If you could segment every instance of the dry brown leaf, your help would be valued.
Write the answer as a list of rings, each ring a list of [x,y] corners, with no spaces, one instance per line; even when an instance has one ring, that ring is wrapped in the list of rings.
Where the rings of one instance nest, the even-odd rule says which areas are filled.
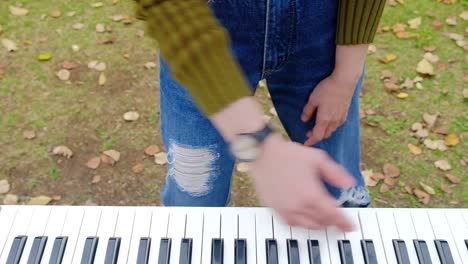
[[[111,150],[107,150],[102,153],[110,157],[116,162],[118,162],[120,158],[120,152],[116,151],[117,150],[109,149]]]
[[[436,50],[437,48],[435,46],[431,45],[427,46],[425,46],[423,47],[424,51],[428,52],[432,52]]]
[[[61,16],[61,11],[58,9],[53,9],[55,10],[51,10],[49,13],[49,16],[54,17],[52,18],[57,18]]]
[[[385,82],[384,85],[385,89],[389,92],[393,92],[398,91],[400,90],[400,86],[397,85],[397,84],[389,82]]]
[[[376,46],[371,44],[368,46],[367,54],[372,54],[376,52],[377,50]]]
[[[389,163],[385,163],[383,167],[383,172],[386,178],[387,177],[395,178],[399,176],[400,176],[401,172],[399,168],[393,164]]]
[[[23,137],[26,139],[34,139],[36,137],[36,133],[34,131],[30,130],[27,130],[23,132]]]
[[[416,17],[416,18],[409,20],[408,23],[409,27],[413,29],[418,29],[421,24],[422,20],[422,18],[420,17]]]
[[[397,181],[397,179],[395,178],[390,178],[388,177],[384,179],[384,183],[387,185],[391,186],[392,187],[396,185]]]
[[[434,189],[430,186],[422,182],[419,182],[419,184],[423,189],[426,192],[432,195],[435,195],[436,193]]]
[[[3,204],[6,205],[16,205],[18,204],[18,200],[19,200],[17,195],[11,194],[6,194],[4,199],[3,200]]]
[[[15,42],[9,39],[3,38],[2,37],[1,43],[2,41],[2,45],[6,48],[8,52],[12,52],[18,50],[18,48]]]
[[[453,189],[449,186],[443,183],[441,183],[440,186],[441,190],[446,193],[449,194],[451,194],[453,191]]]
[[[53,152],[54,155],[60,155],[65,157],[69,159],[70,158],[73,156],[73,152],[66,146],[62,145],[54,148],[52,152]]]
[[[461,182],[461,179],[459,177],[449,174],[445,174],[445,178],[449,181],[454,184],[457,184]]]
[[[53,195],[51,196],[52,200],[57,201],[61,200],[62,198],[62,196],[60,195]]]
[[[438,56],[433,54],[433,53],[428,52],[424,54],[424,60],[425,58],[428,62],[433,63],[437,63],[439,61],[439,57]]]
[[[4,194],[9,192],[10,190],[10,185],[8,181],[4,179],[5,180],[0,180],[0,194]]]
[[[404,82],[400,85],[401,88],[405,88],[410,89],[414,87],[414,81],[409,78],[406,78]]]
[[[418,147],[418,146],[411,144],[409,144],[407,145],[410,152],[415,155],[420,155],[422,152],[421,148]]]
[[[67,12],[66,15],[66,16],[71,17],[75,16],[76,12],[74,11],[69,11],[71,12]]]
[[[459,142],[459,137],[455,134],[450,134],[446,136],[444,141],[445,145],[450,146],[454,146],[458,144]]]
[[[137,32],[137,36],[140,38],[144,38],[145,34],[145,31],[141,30],[138,30]]]
[[[145,168],[144,165],[145,164],[139,163],[137,164],[132,167],[132,171],[137,174],[139,174],[143,172]]]
[[[430,195],[424,191],[418,188],[415,188],[413,191],[414,195],[417,197],[420,202],[424,204],[428,204],[430,201]]]
[[[145,154],[150,156],[154,156],[156,154],[160,152],[160,148],[156,145],[151,145],[147,147],[144,151]]]
[[[433,115],[426,113],[423,114],[423,119],[425,123],[426,123],[429,128],[432,127],[433,127],[437,120],[438,116],[438,114],[433,114]]]
[[[100,182],[101,180],[101,176],[100,175],[97,175],[93,176],[91,183],[95,184]]]
[[[139,117],[139,116],[138,112],[134,111],[131,111],[124,113],[123,118],[124,120],[129,121],[136,121]]]
[[[101,161],[100,157],[94,157],[90,159],[86,164],[87,167],[91,169],[97,169],[99,166]]]
[[[156,67],[158,65],[154,62],[149,62],[145,63],[144,67],[147,69],[152,69]]]
[[[443,27],[443,23],[441,21],[435,20],[437,21],[433,21],[431,25],[435,30],[436,28],[436,30],[441,28]]]
[[[413,194],[413,190],[412,187],[411,187],[407,185],[404,187],[404,188],[408,194]]]
[[[72,61],[64,61],[61,65],[62,68],[68,70],[72,70],[80,66],[76,63]]]
[[[60,80],[64,81],[68,81],[70,78],[71,74],[69,70],[65,69],[63,69],[59,70],[56,74],[56,75]]]
[[[395,33],[402,32],[406,31],[407,25],[399,23],[397,24],[396,24],[393,26],[392,27],[393,32]]]
[[[383,70],[380,74],[380,79],[382,80],[389,79],[395,76],[393,74],[391,71],[387,70]]]
[[[80,30],[84,28],[84,24],[80,23],[76,23],[72,25],[72,28],[76,30]]]
[[[115,160],[114,160],[110,157],[104,154],[100,154],[100,158],[103,163],[113,165],[115,164]]]
[[[249,167],[247,163],[241,163],[243,162],[239,163],[238,163],[236,167],[236,169],[238,172],[245,173],[249,171]]]
[[[123,20],[124,16],[122,15],[112,15],[114,16],[109,16],[110,19],[116,22],[121,22],[119,21]]]
[[[436,128],[433,130],[434,133],[442,135],[447,135],[448,133],[448,127],[445,126],[441,126]]]
[[[165,152],[160,152],[155,155],[154,154],[155,159],[155,163],[159,165],[163,165],[167,163],[167,156]]]
[[[39,195],[41,196],[32,197],[27,204],[30,205],[45,205],[49,204],[52,200],[52,198],[48,196],[43,195]]]
[[[102,86],[106,84],[107,80],[107,78],[104,72],[102,72],[99,74],[98,83],[101,87]]]
[[[438,168],[443,171],[447,171],[452,169],[452,168],[448,161],[446,160],[439,160],[435,162],[434,161],[434,165]]]
[[[27,15],[29,11],[28,9],[14,6],[11,6],[10,4],[9,9],[10,13],[15,16],[22,16]]]
[[[379,191],[381,192],[379,193],[384,193],[389,191],[391,190],[391,186],[390,186],[386,184],[382,184]]]
[[[102,33],[106,31],[106,29],[104,25],[102,24],[97,24],[96,27],[96,32],[98,33]]]
[[[417,131],[423,129],[423,127],[421,123],[417,122],[413,124],[412,125],[411,130],[413,131]]]
[[[105,71],[106,69],[106,63],[104,62],[98,62],[93,68],[98,71]]]
[[[425,139],[423,143],[426,147],[432,150],[436,150],[437,149],[441,151],[446,151],[447,149],[446,145],[445,145],[443,140],[437,140]]]
[[[434,68],[432,64],[425,59],[423,59],[417,64],[416,71],[421,74],[434,75]]]
[[[92,62],[91,60],[88,64],[88,68],[93,69],[95,69],[96,65],[100,62],[94,60]]]
[[[456,16],[450,16],[444,21],[448,24],[447,25],[453,26],[457,25],[457,21]]]
[[[464,10],[466,11],[464,11],[458,16],[464,20],[468,20],[468,11]]]
[[[428,137],[429,133],[430,132],[426,129],[421,129],[417,131],[416,131],[415,135],[416,137],[421,139],[424,138]]]
[[[112,37],[110,38],[101,38],[97,39],[96,43],[99,44],[114,44],[116,40],[116,39]]]
[[[449,201],[449,204],[456,205],[460,204],[458,203],[460,202],[456,200],[453,200]]]
[[[385,177],[382,173],[376,172],[377,173],[373,173],[370,177],[375,180],[381,180],[385,179]]]
[[[373,187],[377,185],[378,184],[378,180],[372,179],[371,177],[373,173],[373,171],[371,170],[363,170],[362,173],[364,180],[366,186],[370,186]]]

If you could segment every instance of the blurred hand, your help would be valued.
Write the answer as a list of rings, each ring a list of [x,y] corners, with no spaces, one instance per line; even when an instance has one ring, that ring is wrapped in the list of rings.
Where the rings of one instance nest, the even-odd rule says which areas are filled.
[[[330,137],[334,131],[346,121],[350,104],[354,93],[357,82],[356,78],[349,80],[345,78],[338,78],[338,76],[332,74],[320,82],[315,88],[311,94],[307,103],[303,110],[301,118],[303,122],[308,122],[315,112],[316,114],[316,119],[315,126],[306,135],[309,139],[303,144],[307,146],[311,146],[322,140]]]
[[[257,192],[264,205],[273,209],[290,225],[297,225],[315,229],[322,229],[333,225],[344,231],[351,231],[352,225],[340,210],[335,198],[330,195],[321,181],[321,179],[337,187],[348,188],[355,185],[355,180],[341,167],[330,159],[323,151],[284,140],[280,135],[275,134],[265,140],[260,158],[250,165],[250,172],[253,177]]]

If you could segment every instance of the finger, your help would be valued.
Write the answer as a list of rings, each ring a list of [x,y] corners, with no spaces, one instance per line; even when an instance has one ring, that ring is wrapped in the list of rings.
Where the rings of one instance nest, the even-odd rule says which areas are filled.
[[[327,225],[334,225],[338,228],[345,232],[349,232],[353,230],[354,226],[352,222],[345,215],[341,209],[337,206],[336,201],[327,196],[327,199],[322,200],[321,202],[316,204],[317,208],[314,209],[319,212],[320,212],[321,218],[317,220],[320,222],[325,221]]]
[[[305,228],[319,230],[324,229],[328,226],[322,224],[322,223],[317,222],[314,218],[309,215],[311,214],[301,214],[297,213],[299,214],[294,214],[294,221],[296,224],[294,225],[305,227]]]
[[[327,127],[324,138],[329,138],[337,128],[338,127],[338,123],[335,123],[331,124]]]
[[[303,111],[301,118],[301,119],[303,122],[307,122],[311,117],[316,110],[317,109],[317,105],[315,103],[309,102],[308,102],[304,108]]]
[[[309,138],[304,144],[304,145],[309,146],[311,146],[322,140],[325,134],[328,124],[328,122],[323,120],[318,120],[318,121],[315,126],[311,132],[311,136],[309,136]]]
[[[356,181],[354,177],[349,174],[344,168],[336,163],[324,154],[321,161],[319,161],[319,172],[321,177],[327,182],[337,187],[342,188],[349,188],[355,185]]]

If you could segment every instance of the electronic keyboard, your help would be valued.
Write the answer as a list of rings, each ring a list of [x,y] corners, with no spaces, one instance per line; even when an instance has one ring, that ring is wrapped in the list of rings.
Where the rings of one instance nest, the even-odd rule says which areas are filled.
[[[457,264],[468,263],[468,209],[434,209],[346,208],[342,209],[355,225],[353,232],[345,233],[334,227],[318,230],[309,230],[302,227],[286,225],[271,209],[251,207],[126,207],[98,206],[0,206],[0,263],[12,264],[21,263],[100,263],[109,264],[113,263],[204,264],[295,264],[302,263],[345,264],[353,263],[378,264],[391,263],[405,264],[412,263]]]

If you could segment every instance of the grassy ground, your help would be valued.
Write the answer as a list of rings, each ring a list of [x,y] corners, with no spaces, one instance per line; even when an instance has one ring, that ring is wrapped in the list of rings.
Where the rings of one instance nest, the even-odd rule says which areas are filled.
[[[0,46],[0,180],[6,179],[11,186],[10,194],[18,195],[20,203],[27,203],[31,197],[42,195],[53,197],[52,204],[72,204],[95,203],[104,205],[119,204],[135,205],[158,204],[160,191],[165,175],[165,166],[155,164],[152,157],[145,155],[144,149],[151,144],[162,146],[159,134],[158,85],[158,66],[149,69],[144,65],[158,60],[154,41],[142,36],[143,24],[132,20],[116,22],[108,17],[117,15],[130,16],[134,14],[131,1],[102,1],[102,7],[93,7],[96,2],[82,1],[36,1],[22,0],[0,2],[0,24],[3,28],[0,37],[14,41],[19,48],[13,53]],[[415,0],[387,7],[375,42],[376,52],[368,55],[367,76],[362,96],[362,149],[362,169],[381,173],[384,163],[392,163],[402,170],[398,182],[389,192],[380,193],[382,183],[370,188],[376,207],[468,207],[468,180],[467,167],[460,162],[468,157],[468,123],[467,100],[462,96],[468,73],[466,51],[443,33],[452,32],[467,37],[466,22],[459,16],[467,5],[465,0],[448,5],[435,0]],[[424,55],[426,46],[435,46],[439,62],[433,62],[435,75],[422,80],[423,89],[413,88],[401,90],[409,95],[406,99],[400,99],[386,91],[380,77],[383,70],[391,71],[395,79],[417,78],[416,66]],[[439,114],[428,139],[444,139],[443,135],[435,134],[433,129],[443,127],[458,137],[460,142],[444,151],[429,149],[419,140],[411,135],[411,125],[416,122],[423,122],[423,113]],[[255,194],[246,175],[236,171],[233,190],[233,205],[244,206],[257,205]],[[115,165],[102,164],[95,170],[86,167],[86,161],[109,149],[119,150],[121,157]],[[421,16],[421,25],[416,29],[405,29],[411,34],[418,34],[417,38],[399,40],[391,30],[396,23],[404,23]],[[428,204],[422,204],[414,195],[406,193],[405,186],[420,187],[420,183],[431,186],[435,192]],[[448,172],[462,179],[450,195],[441,190],[440,184],[450,184],[444,177]],[[99,72],[88,68],[88,63],[94,60],[105,62],[106,84],[99,85]],[[76,64],[68,81],[59,80],[56,75],[65,60]],[[74,152],[71,159],[53,155],[52,150],[59,145],[65,145]],[[10,15],[9,6],[18,4],[30,11],[24,16]],[[131,110],[139,112],[140,117],[136,122],[126,122],[121,115]],[[433,162],[446,159],[453,168],[447,172],[439,170]],[[265,104],[266,114],[270,107],[265,90],[260,90],[258,96]],[[410,142],[422,149],[421,155],[414,155],[407,149]],[[97,33],[95,26],[100,23],[111,27],[111,32]],[[382,63],[379,59],[391,54],[396,55],[396,60],[389,63]],[[38,61],[37,56],[49,52],[53,57],[46,61]],[[144,171],[136,174],[131,168],[137,164],[143,164]],[[445,20],[451,16],[456,17],[457,25],[449,26]],[[24,132],[35,133],[35,139],[25,139]],[[438,30],[432,25],[436,20],[443,23]],[[55,18],[49,14],[60,9],[60,16]],[[84,28],[77,30],[72,27],[81,22]],[[112,40],[110,44],[99,44],[103,39]],[[79,45],[79,51],[72,51],[72,45]]]

